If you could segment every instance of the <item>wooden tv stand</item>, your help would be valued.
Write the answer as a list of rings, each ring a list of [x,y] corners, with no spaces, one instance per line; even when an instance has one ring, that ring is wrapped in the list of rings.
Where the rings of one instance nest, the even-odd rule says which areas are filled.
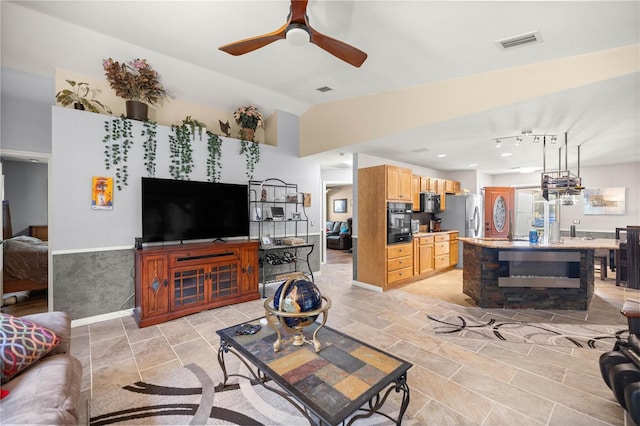
[[[258,241],[238,241],[145,247],[141,249],[134,249],[135,263],[135,303],[134,316],[139,327],[149,326],[201,311],[260,298],[258,287]]]

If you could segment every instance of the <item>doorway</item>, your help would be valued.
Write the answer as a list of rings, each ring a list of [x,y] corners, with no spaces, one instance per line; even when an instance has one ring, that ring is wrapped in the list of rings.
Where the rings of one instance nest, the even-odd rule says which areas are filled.
[[[352,259],[351,244],[351,233],[347,224],[352,223],[353,219],[353,186],[352,182],[340,181],[342,182],[324,182],[324,195],[323,221],[325,225],[323,235],[323,263],[329,264],[344,263],[351,263]],[[327,240],[332,239],[331,244]],[[345,226],[348,231],[345,233]]]
[[[50,175],[49,154],[2,150],[0,159],[2,174],[2,180],[3,220],[3,237],[4,241],[2,253],[0,291],[2,303],[2,312],[18,316],[35,313],[45,312],[49,310],[51,295],[49,265],[51,261],[48,239],[48,203],[49,197],[48,183]]]

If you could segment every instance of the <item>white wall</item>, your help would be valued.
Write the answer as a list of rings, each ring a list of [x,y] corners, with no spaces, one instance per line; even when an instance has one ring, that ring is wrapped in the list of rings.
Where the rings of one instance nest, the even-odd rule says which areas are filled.
[[[6,68],[1,68],[1,116],[1,143],[0,148],[30,152],[45,153],[51,153],[51,118],[50,107],[55,102],[54,82],[53,78],[46,78]]]
[[[91,176],[115,176],[114,170],[105,170],[103,137],[105,133],[104,122],[111,117],[67,108],[52,107],[53,126],[52,137],[52,192],[50,229],[51,251],[82,250],[115,247],[132,247],[135,237],[141,236],[141,176],[145,176],[141,131],[143,123],[133,122],[134,145],[129,153],[129,186],[114,193],[113,210],[91,210]],[[281,148],[261,144],[261,160],[256,166],[254,179],[259,180],[273,177],[297,184],[299,191],[311,193],[312,206],[306,210],[310,221],[310,233],[319,233],[321,220],[321,183],[319,166],[311,162],[296,158],[294,154],[298,144],[283,139]],[[222,138],[222,182],[247,183],[245,157],[239,154],[240,145],[237,139]],[[155,177],[170,178],[169,168],[168,136],[171,128],[159,125],[157,131],[158,154]],[[198,138],[193,144],[195,167],[189,179],[206,181],[206,141],[200,142]]]
[[[626,187],[626,213],[622,215],[583,215],[584,201],[582,196],[576,196],[577,202],[572,206],[561,206],[560,223],[561,229],[569,229],[575,219],[581,222],[575,226],[577,230],[586,231],[601,231],[612,232],[617,227],[624,227],[630,225],[640,225],[640,163],[627,163],[600,167],[582,167],[580,171],[583,186],[588,189],[618,187]],[[540,173],[531,173],[529,174],[509,174],[493,176],[492,186],[505,186],[540,185]],[[578,171],[571,170],[574,174]]]

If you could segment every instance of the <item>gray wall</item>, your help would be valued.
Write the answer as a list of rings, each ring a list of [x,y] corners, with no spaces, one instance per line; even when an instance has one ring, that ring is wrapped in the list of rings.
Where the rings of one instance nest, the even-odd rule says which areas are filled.
[[[5,200],[9,201],[13,235],[27,235],[29,225],[47,225],[47,181],[48,165],[21,161],[9,161],[2,161],[5,191]]]

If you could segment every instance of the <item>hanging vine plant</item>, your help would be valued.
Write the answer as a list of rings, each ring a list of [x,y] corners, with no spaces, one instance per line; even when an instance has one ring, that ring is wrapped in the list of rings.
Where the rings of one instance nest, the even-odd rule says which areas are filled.
[[[189,176],[193,169],[194,164],[193,157],[193,150],[190,142],[195,141],[196,128],[201,138],[203,129],[207,126],[200,122],[188,116],[178,125],[172,125],[171,128],[174,134],[169,135],[171,164],[169,170],[174,179],[179,180],[189,180]]]
[[[241,145],[240,154],[244,154],[246,161],[246,174],[249,180],[253,179],[253,175],[255,166],[260,160],[260,148],[258,143],[254,141],[250,141],[240,140]]]
[[[148,178],[149,177],[155,177],[156,167],[156,161],[157,143],[156,139],[157,129],[157,123],[150,121],[144,121],[141,135],[146,138],[143,143],[144,153],[144,163]]]
[[[123,187],[128,185],[128,168],[127,163],[129,150],[133,143],[132,125],[129,120],[125,119],[124,117],[120,117],[105,121],[105,128],[106,134],[103,139],[103,143],[105,143],[105,166],[107,170],[115,169],[115,186],[120,191]]]
[[[217,135],[207,130],[207,147],[209,155],[207,161],[207,175],[210,182],[219,182],[221,178],[221,155],[222,139]]]

